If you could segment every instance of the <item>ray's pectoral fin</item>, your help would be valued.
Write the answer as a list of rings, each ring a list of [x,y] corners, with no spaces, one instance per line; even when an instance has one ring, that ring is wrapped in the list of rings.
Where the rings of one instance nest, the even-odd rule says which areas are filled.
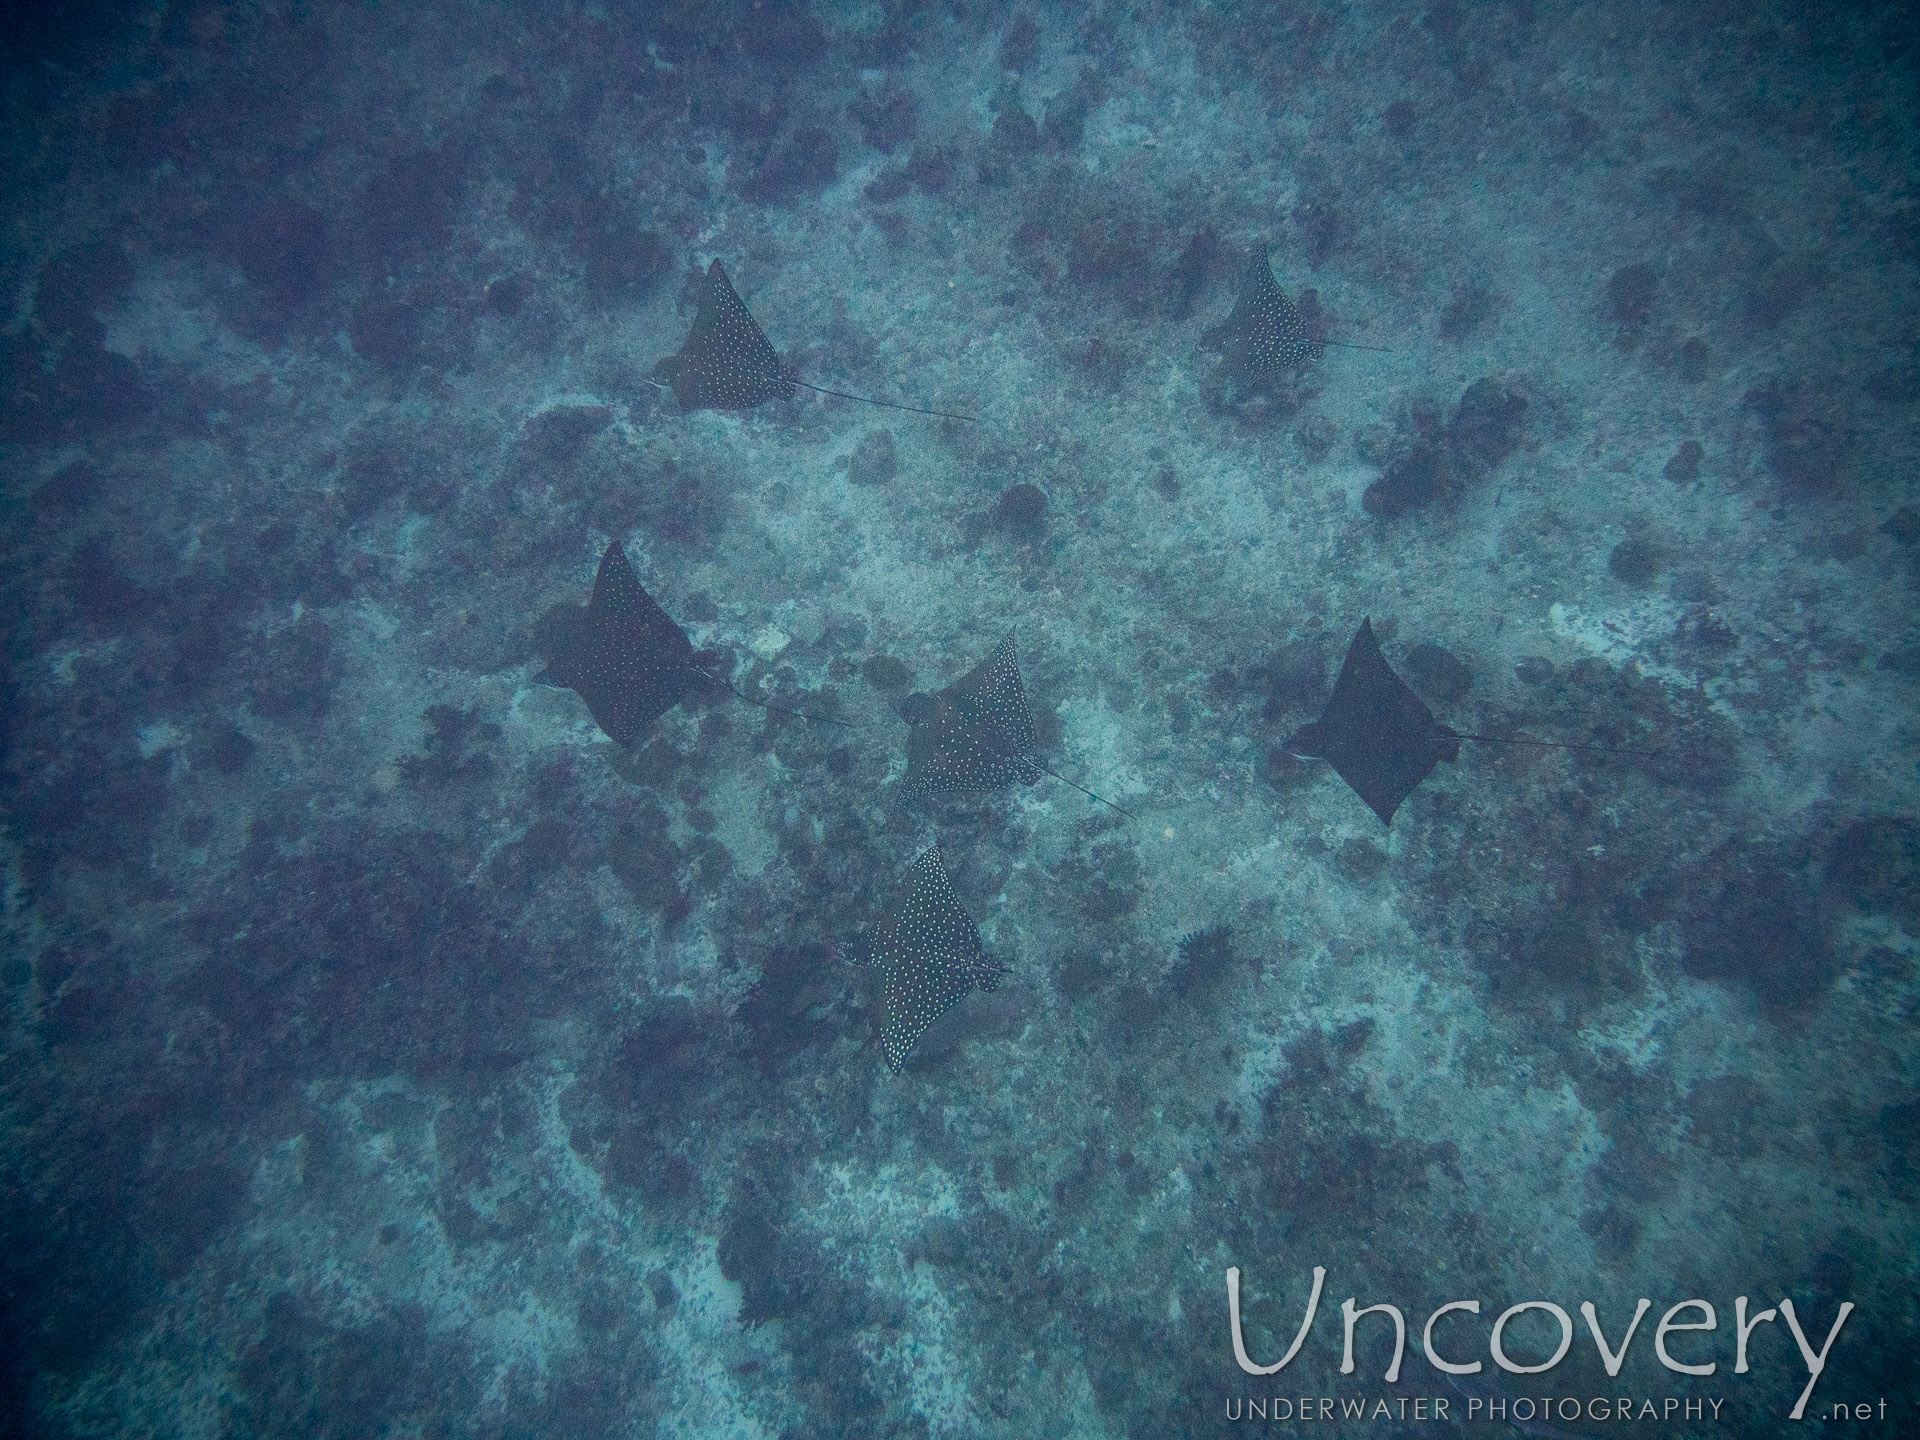
[[[792,394],[793,382],[768,339],[732,285],[723,264],[715,258],[703,276],[696,317],[681,350],[659,362],[653,373],[671,386],[682,409],[744,410]]]
[[[1265,249],[1255,253],[1245,274],[1236,303],[1226,320],[1203,336],[1202,347],[1222,352],[1224,369],[1233,379],[1257,385],[1288,377],[1320,358],[1326,344],[1318,332],[1318,313],[1291,302],[1275,280]]]
[[[1368,618],[1363,620],[1349,648],[1331,696],[1318,720],[1298,729],[1286,747],[1296,755],[1325,759],[1382,821],[1389,825],[1399,806],[1442,760],[1456,760],[1460,737],[1437,721],[1424,702],[1395,674],[1385,660]]]
[[[906,793],[911,797],[996,790],[1017,782],[1031,785],[1048,774],[1132,819],[1131,813],[1040,764],[1033,755],[1038,739],[1017,664],[1012,632],[1008,633],[985,662],[932,697],[923,718],[909,731]]]
[[[540,680],[577,691],[604,733],[621,746],[632,746],[658,717],[678,703],[698,682],[693,649],[684,632],[644,590],[618,542],[610,541],[602,556],[588,606],[556,606],[541,620],[541,642],[548,664]]]
[[[653,375],[672,389],[681,409],[749,410],[767,401],[789,397],[797,386],[823,394],[886,408],[973,423],[974,417],[857,395],[801,381],[782,361],[732,285],[723,264],[715,258],[703,275],[695,320],[680,351],[656,364]]]
[[[1649,752],[1610,746],[1461,733],[1439,722],[1418,695],[1388,667],[1368,619],[1363,619],[1346,655],[1332,695],[1318,720],[1297,730],[1285,747],[1295,755],[1326,759],[1346,783],[1389,825],[1400,804],[1443,762],[1457,762],[1462,741],[1640,756]]]
[[[877,927],[869,959],[881,981],[881,1042],[890,1069],[900,1073],[914,1044],[931,1024],[975,990],[992,990],[1003,972],[985,956],[977,929],[958,901],[936,847],[921,854],[911,866],[909,890],[902,904]]]

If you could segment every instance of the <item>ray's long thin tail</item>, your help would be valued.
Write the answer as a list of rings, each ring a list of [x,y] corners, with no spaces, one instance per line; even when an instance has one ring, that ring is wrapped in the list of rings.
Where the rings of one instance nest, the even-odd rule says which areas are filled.
[[[788,376],[791,383],[818,393],[907,412],[971,423],[979,423],[977,417],[902,404],[861,396],[817,386]]]
[[[1068,785],[1104,805],[1133,820],[1138,820],[1138,816],[1115,803],[1091,791],[1062,775],[1034,761],[1035,766],[1044,773]]]
[[[1535,748],[1555,748],[1648,758],[1656,756],[1661,752],[1619,747],[1613,747],[1573,742],[1553,742],[1511,737],[1494,737],[1453,731],[1455,738],[1477,742],[1521,746]]]
[[[700,674],[723,686],[738,698],[764,709],[802,719],[812,723],[838,726],[842,728],[855,728],[851,722],[815,715],[759,699],[740,690],[730,681],[708,670],[699,670]]]
[[[1385,347],[1379,347],[1349,342],[1342,342],[1322,339],[1315,342],[1327,347],[1344,348],[1381,353],[1395,353],[1392,349]]]

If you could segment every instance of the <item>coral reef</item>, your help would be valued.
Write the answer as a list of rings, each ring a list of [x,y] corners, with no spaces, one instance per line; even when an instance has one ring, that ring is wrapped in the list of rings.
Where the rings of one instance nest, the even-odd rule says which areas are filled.
[[[0,331],[0,1154],[1,1434],[1021,1436],[1220,1435],[1227,1398],[1372,1394],[1392,1352],[1391,1321],[1368,1314],[1343,1377],[1338,1303],[1481,1298],[1472,1344],[1510,1303],[1595,1299],[1611,1335],[1637,1296],[1714,1299],[1793,1300],[1815,1339],[1854,1301],[1814,1401],[1885,1395],[1890,1432],[1913,1429],[1920,777],[1914,766],[1918,246],[1909,219],[1912,22],[1900,8],[1471,6],[835,6],[799,0],[480,8],[193,4],[15,8],[1,24],[9,314]],[[1646,1323],[1618,1378],[1579,1334],[1552,1393],[1723,1397],[1726,1434],[1774,1433],[1806,1378],[1784,1326],[1756,1330],[1749,1373],[1683,1378],[1651,1356]],[[1375,755],[1425,706],[1460,755],[1374,811],[1289,744],[1331,709]],[[597,562],[617,550],[680,638],[580,632]],[[1315,1263],[1331,1267],[1319,1317],[1287,1373],[1250,1389],[1226,1342],[1225,1267],[1240,1267],[1248,1349],[1284,1354]],[[1404,689],[1334,706],[1339,649],[1368,616]],[[902,906],[894,883],[937,845],[955,907]],[[1486,1374],[1426,1394],[1510,1401],[1516,1377]],[[876,410],[794,381],[941,411]],[[1403,1387],[1442,1380],[1410,1342]],[[610,706],[672,695],[631,727]]]

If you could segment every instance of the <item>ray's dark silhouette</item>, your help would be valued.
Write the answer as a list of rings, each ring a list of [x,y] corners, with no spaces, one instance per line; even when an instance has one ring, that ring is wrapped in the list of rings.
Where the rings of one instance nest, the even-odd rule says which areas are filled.
[[[702,666],[687,635],[644,589],[618,541],[612,540],[603,553],[588,606],[555,606],[543,625],[548,667],[538,678],[542,683],[577,691],[604,732],[622,747],[631,747],[660,716],[701,685],[716,685],[760,707],[822,724],[845,724],[755,699]]]
[[[1456,761],[1461,741],[1589,751],[1610,754],[1643,755],[1648,752],[1613,747],[1466,734],[1439,723],[1425,703],[1387,664],[1367,616],[1362,621],[1347,652],[1331,696],[1318,719],[1296,730],[1284,747],[1296,756],[1325,759],[1387,826],[1405,799],[1443,761]]]
[[[881,981],[881,1041],[890,1069],[900,1073],[914,1044],[929,1025],[975,990],[993,991],[1004,971],[986,958],[975,924],[958,902],[937,847],[927,850],[913,862],[906,899],[877,927],[869,957]]]
[[[1285,747],[1296,755],[1325,759],[1384,823],[1389,824],[1402,801],[1442,762],[1457,759],[1460,737],[1437,721],[1423,701],[1388,667],[1368,618],[1363,620],[1349,648],[1331,696],[1319,719],[1297,729]]]
[[[1013,635],[1009,631],[989,657],[968,674],[927,699],[909,735],[906,794],[910,797],[995,790],[1014,783],[1033,784],[1045,773],[1124,815],[1135,818],[1129,811],[1039,764],[1032,756],[1037,743],[1032,716],[1017,665]]]
[[[1288,299],[1276,281],[1265,249],[1254,254],[1233,308],[1226,320],[1203,336],[1202,346],[1223,354],[1223,368],[1230,376],[1257,385],[1289,376],[1320,358],[1328,346],[1388,353],[1383,348],[1328,340],[1318,315]]]
[[[672,388],[682,409],[744,410],[790,395],[795,386],[828,395],[907,412],[975,423],[975,417],[859,396],[810,384],[791,374],[735,290],[720,259],[713,260],[704,275],[695,320],[679,352],[659,362],[654,374]]]

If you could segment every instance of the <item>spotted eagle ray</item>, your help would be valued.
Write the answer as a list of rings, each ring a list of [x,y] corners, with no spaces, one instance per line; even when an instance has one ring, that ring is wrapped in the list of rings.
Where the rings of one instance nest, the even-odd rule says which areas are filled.
[[[537,678],[541,683],[576,690],[607,737],[624,747],[632,746],[658,718],[699,685],[716,684],[754,705],[818,723],[845,724],[758,700],[702,666],[687,635],[645,591],[617,539],[604,550],[588,606],[555,606],[544,623],[548,666]]]
[[[937,846],[920,855],[910,868],[910,887],[905,899],[876,929],[869,959],[881,980],[881,1042],[890,1069],[899,1074],[916,1040],[934,1021],[975,990],[992,991],[1004,972],[985,957],[977,929],[956,898]]]
[[[1318,719],[1297,729],[1284,748],[1300,757],[1326,759],[1354,792],[1389,826],[1400,804],[1442,761],[1455,762],[1461,741],[1594,751],[1599,753],[1641,755],[1649,752],[1603,746],[1465,734],[1440,723],[1422,699],[1388,666],[1367,616],[1351,641],[1331,696]]]
[[[955,794],[999,789],[1016,781],[1032,785],[1045,773],[1132,819],[1132,813],[1040,764],[1032,756],[1037,742],[1031,713],[1016,661],[1013,634],[1010,630],[986,661],[927,700],[909,735],[905,794],[911,799],[933,794]]]
[[[869,398],[816,386],[796,378],[781,360],[735,290],[719,258],[714,259],[704,274],[694,323],[679,352],[659,362],[653,373],[671,387],[682,409],[747,410],[770,400],[788,397],[795,385],[823,394],[902,411],[976,423],[974,417]]]
[[[1277,283],[1264,247],[1255,253],[1234,306],[1226,320],[1203,336],[1202,347],[1223,352],[1223,369],[1232,376],[1258,385],[1300,370],[1320,358],[1327,346],[1391,353],[1382,348],[1328,340],[1323,336],[1317,315],[1312,316],[1288,299]]]

